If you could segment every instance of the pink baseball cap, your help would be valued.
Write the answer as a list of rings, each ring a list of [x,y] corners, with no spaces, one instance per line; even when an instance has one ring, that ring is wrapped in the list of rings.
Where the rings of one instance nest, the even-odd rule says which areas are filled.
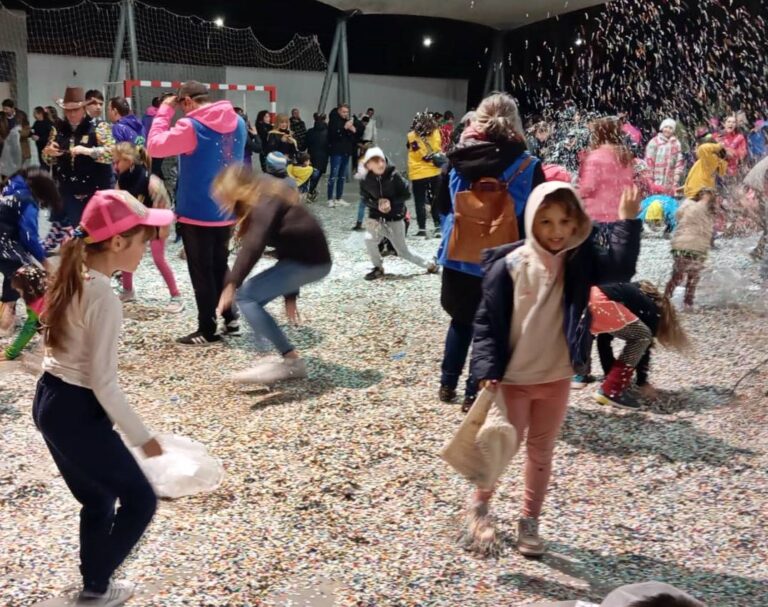
[[[86,238],[87,242],[95,243],[104,241],[114,236],[125,232],[137,226],[163,227],[171,224],[174,219],[173,211],[165,209],[149,209],[129,193],[122,190],[100,190],[93,195],[85,207],[80,224],[87,234]]]

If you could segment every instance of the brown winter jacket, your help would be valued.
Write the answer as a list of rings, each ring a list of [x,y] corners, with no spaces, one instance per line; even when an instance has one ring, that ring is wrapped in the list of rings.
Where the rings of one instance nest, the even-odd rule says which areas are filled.
[[[672,238],[671,245],[673,250],[694,252],[705,255],[710,251],[714,224],[714,217],[710,210],[707,202],[686,199],[676,213],[677,225]]]

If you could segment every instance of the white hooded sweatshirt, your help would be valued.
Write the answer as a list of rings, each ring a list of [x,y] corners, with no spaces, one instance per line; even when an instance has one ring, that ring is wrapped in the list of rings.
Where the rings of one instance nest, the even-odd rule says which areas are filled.
[[[592,230],[592,224],[574,187],[564,182],[550,181],[537,186],[530,194],[525,211],[525,225],[527,237],[525,244],[507,255],[506,263],[514,284],[514,288],[510,343],[512,354],[503,379],[506,384],[527,385],[547,383],[567,378],[573,375],[569,352],[564,333],[564,310],[563,305],[565,261],[569,253],[587,240]],[[546,197],[561,189],[571,191],[579,204],[580,212],[577,218],[577,229],[563,250],[555,254],[548,252],[533,236],[534,217]]]

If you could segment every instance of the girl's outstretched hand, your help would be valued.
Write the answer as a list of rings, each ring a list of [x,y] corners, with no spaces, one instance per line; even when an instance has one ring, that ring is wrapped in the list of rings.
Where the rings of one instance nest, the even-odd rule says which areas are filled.
[[[154,437],[144,444],[141,448],[143,453],[144,453],[145,457],[150,458],[160,456],[163,454],[163,450],[161,446],[158,441]]]
[[[635,184],[624,189],[621,198],[619,208],[619,218],[622,220],[635,219],[640,212],[641,200],[641,195],[639,189]]]

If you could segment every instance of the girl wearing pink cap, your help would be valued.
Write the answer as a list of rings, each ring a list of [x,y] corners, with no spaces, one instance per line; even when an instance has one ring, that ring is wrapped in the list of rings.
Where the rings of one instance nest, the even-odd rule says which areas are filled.
[[[156,496],[131,453],[113,427],[116,423],[131,446],[140,446],[146,458],[162,455],[162,448],[127,401],[117,382],[117,349],[122,320],[122,306],[110,283],[110,276],[117,271],[134,272],[145,252],[147,241],[156,237],[158,229],[171,223],[174,216],[170,210],[149,209],[125,191],[105,190],[96,193],[88,202],[74,237],[62,245],[60,267],[48,292],[43,315],[45,352],[42,376],[38,382],[33,408],[34,420],[67,486],[82,506],[80,513],[80,569],[84,585],[75,604],[111,607],[121,605],[134,593],[132,584],[112,582],[111,578],[142,536],[156,509]]]

